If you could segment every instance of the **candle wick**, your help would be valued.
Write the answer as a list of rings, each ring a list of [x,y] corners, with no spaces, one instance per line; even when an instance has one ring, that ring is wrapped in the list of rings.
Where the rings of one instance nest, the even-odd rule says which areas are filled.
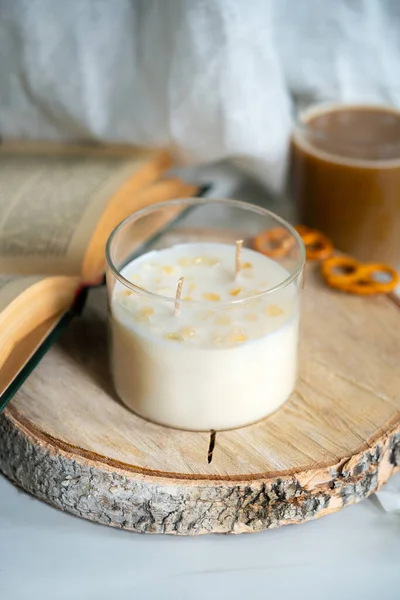
[[[236,249],[235,270],[235,276],[236,278],[241,269],[241,256],[242,252],[243,240],[237,240],[236,243]]]
[[[174,315],[177,316],[180,314],[180,301],[182,293],[182,288],[184,280],[184,277],[181,277],[178,282],[177,287],[175,299],[174,311]]]

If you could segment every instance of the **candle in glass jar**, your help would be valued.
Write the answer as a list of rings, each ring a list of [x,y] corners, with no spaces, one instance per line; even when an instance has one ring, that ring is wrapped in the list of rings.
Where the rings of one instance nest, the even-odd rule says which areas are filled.
[[[219,430],[243,426],[261,419],[276,410],[288,397],[294,388],[297,370],[298,322],[298,296],[294,284],[281,285],[290,275],[283,267],[268,257],[247,248],[242,248],[239,269],[235,263],[235,246],[230,244],[197,242],[177,245],[167,249],[151,251],[130,262],[121,271],[121,276],[141,289],[132,289],[117,280],[111,298],[112,369],[117,393],[127,406],[145,418],[172,427],[191,430]],[[175,305],[176,284],[183,277],[180,301]]]

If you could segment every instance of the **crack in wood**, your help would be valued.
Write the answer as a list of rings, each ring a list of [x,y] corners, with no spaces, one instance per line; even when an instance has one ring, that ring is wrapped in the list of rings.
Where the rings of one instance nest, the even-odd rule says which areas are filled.
[[[211,430],[210,434],[210,438],[207,457],[208,465],[212,462],[216,439],[216,432],[215,430]]]

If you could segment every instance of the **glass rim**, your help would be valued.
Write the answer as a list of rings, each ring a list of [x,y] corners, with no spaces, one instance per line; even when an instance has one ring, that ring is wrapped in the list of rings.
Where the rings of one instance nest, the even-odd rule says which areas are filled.
[[[316,139],[342,141],[349,145],[356,147],[367,147],[394,148],[400,145],[400,136],[398,141],[379,143],[373,140],[369,142],[364,141],[344,139],[343,137],[336,135],[314,130],[310,127],[309,123],[313,116],[321,116],[331,112],[338,112],[344,109],[352,109],[361,108],[386,110],[395,114],[400,118],[400,110],[393,104],[388,104],[372,102],[329,100],[323,100],[311,103],[308,105],[300,107],[294,114],[294,124],[295,132],[306,132]],[[362,160],[371,162],[397,160],[399,158],[389,159],[358,159]]]
[[[108,238],[105,251],[107,267],[113,275],[122,285],[141,295],[160,301],[176,302],[175,297],[161,295],[142,288],[129,281],[122,275],[111,258],[111,248],[115,238],[129,223],[158,210],[182,204],[188,206],[220,204],[226,204],[231,207],[241,209],[274,219],[278,225],[287,229],[297,242],[300,254],[297,267],[281,282],[255,295],[217,304],[212,307],[218,309],[259,299],[286,287],[295,280],[303,271],[306,258],[306,250],[302,239],[294,227],[284,219],[271,211],[262,207],[249,203],[232,199],[216,198],[181,198],[157,203],[134,212],[115,227]],[[211,308],[211,302],[203,300],[190,300],[179,299],[180,305],[201,306]]]

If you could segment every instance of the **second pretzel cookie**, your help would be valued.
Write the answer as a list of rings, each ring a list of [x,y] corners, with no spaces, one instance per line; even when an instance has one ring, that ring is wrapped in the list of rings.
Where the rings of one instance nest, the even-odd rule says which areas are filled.
[[[332,242],[322,233],[317,230],[312,229],[302,225],[295,226],[295,228],[303,240],[306,250],[306,258],[309,260],[323,260],[331,256],[334,250]]]
[[[321,274],[328,285],[334,288],[351,294],[364,295],[386,294],[393,291],[399,283],[399,276],[397,272],[388,265],[379,263],[362,263],[349,257],[341,256],[335,256],[327,259],[321,264]],[[379,277],[383,275],[388,280],[380,282]]]

